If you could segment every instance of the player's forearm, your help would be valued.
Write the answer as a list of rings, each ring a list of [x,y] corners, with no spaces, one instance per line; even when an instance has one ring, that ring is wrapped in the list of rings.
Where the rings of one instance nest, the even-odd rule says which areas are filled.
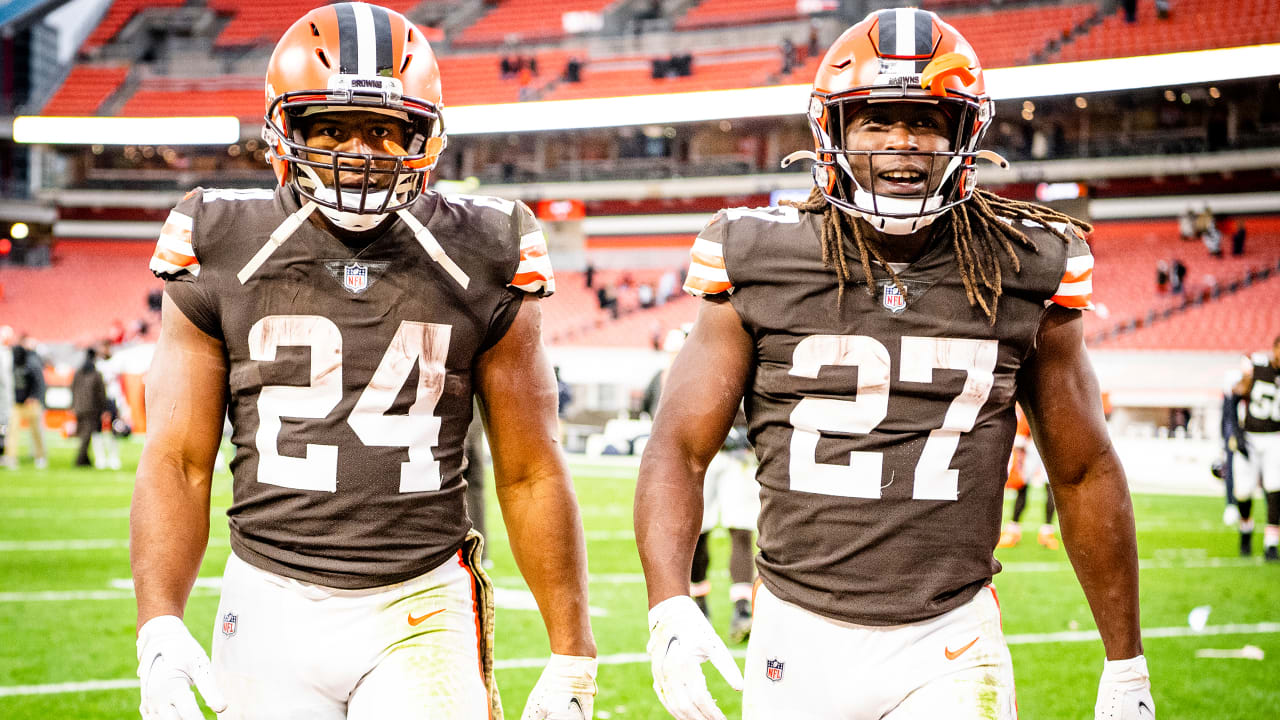
[[[1054,485],[1053,492],[1059,514],[1064,544],[1091,609],[1109,659],[1126,659],[1142,653],[1139,618],[1138,563],[1132,506],[1123,470],[1113,450],[1109,450],[1091,465],[1079,482]]]
[[[151,618],[162,615],[182,616],[206,549],[209,531],[209,482],[190,482],[180,469],[148,458],[144,452],[139,468],[130,514],[130,559],[138,610],[138,627]]]
[[[697,472],[651,441],[646,447],[636,490],[633,519],[637,544],[646,580],[650,608],[668,597],[688,594],[693,552],[701,527],[703,498]]]
[[[567,471],[551,472],[539,478],[512,483],[499,480],[495,484],[514,558],[538,605],[546,627],[552,653],[595,657],[596,649],[588,614],[587,560],[584,536],[578,506]]]

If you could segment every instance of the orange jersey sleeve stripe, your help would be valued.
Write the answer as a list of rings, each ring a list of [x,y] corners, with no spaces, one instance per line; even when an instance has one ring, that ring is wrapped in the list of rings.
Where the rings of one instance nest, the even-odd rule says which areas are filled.
[[[157,247],[153,257],[179,267],[188,267],[197,263],[197,259],[194,256],[178,253],[162,247]]]
[[[695,248],[691,253],[691,262],[711,268],[724,269],[725,267],[724,257],[716,256],[701,252]]]
[[[725,292],[732,288],[732,284],[727,281],[717,281],[700,278],[691,274],[687,277],[684,287],[685,291],[694,295],[702,295],[717,294]]]
[[[1093,270],[1091,268],[1082,272],[1074,273],[1068,270],[1064,275],[1062,282],[1065,283],[1071,283],[1080,282],[1086,280],[1091,280]]]
[[[545,283],[551,279],[537,270],[519,273],[514,276],[510,284],[519,287],[539,283]]]
[[[1091,294],[1086,295],[1055,295],[1050,299],[1053,303],[1067,308],[1078,309],[1092,309]]]

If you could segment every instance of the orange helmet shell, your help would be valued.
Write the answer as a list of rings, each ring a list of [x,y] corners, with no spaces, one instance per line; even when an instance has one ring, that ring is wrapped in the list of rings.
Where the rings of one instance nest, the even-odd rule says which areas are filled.
[[[296,21],[279,40],[268,64],[265,87],[266,111],[264,136],[271,150],[270,159],[279,182],[284,185],[297,172],[290,169],[298,162],[302,138],[297,136],[292,116],[310,109],[360,109],[402,115],[411,127],[409,146],[400,157],[406,172],[421,173],[420,193],[445,144],[440,73],[436,58],[423,32],[398,12],[365,3],[341,3],[314,8]]]
[[[930,217],[969,198],[974,188],[976,148],[994,116],[994,105],[986,91],[982,68],[973,49],[961,34],[932,12],[913,8],[893,8],[872,13],[848,29],[828,48],[814,79],[808,115],[818,160],[814,167],[815,182],[829,201],[847,211],[879,217],[906,218]],[[874,196],[871,205],[858,206],[853,200],[855,188],[847,157],[856,153],[845,149],[844,121],[863,104],[872,101],[930,102],[947,110],[955,125],[950,154],[956,158],[947,171],[944,196],[930,205],[922,202],[920,212],[885,213]]]

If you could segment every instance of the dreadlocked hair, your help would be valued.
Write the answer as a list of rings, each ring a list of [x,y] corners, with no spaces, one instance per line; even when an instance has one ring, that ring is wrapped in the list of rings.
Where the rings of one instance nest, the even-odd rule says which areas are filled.
[[[1092,225],[1042,205],[1005,198],[978,188],[969,200],[956,206],[937,221],[935,232],[949,235],[970,305],[978,305],[993,326],[996,320],[998,301],[1002,293],[1001,250],[1007,256],[1015,273],[1020,271],[1020,261],[1014,250],[1015,243],[1038,253],[1036,246],[1019,227],[1023,219],[1038,225],[1065,242],[1070,242],[1070,237],[1054,227],[1052,223],[1070,223],[1087,233],[1092,231]],[[838,303],[842,303],[846,282],[853,279],[850,257],[845,249],[849,237],[861,264],[868,294],[874,297],[876,284],[872,272],[872,258],[883,267],[905,298],[908,290],[856,219],[828,202],[816,185],[806,200],[789,204],[804,212],[823,213],[821,244],[823,264],[836,272],[838,283]]]

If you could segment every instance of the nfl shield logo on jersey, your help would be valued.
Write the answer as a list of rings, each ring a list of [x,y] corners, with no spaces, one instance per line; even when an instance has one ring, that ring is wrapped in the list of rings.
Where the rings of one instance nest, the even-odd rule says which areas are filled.
[[[343,284],[344,288],[353,293],[360,293],[364,291],[368,288],[368,267],[359,263],[351,263],[343,267]]]
[[[222,620],[222,632],[224,636],[229,638],[235,634],[237,625],[237,615],[228,611],[224,616]]]
[[[892,312],[897,313],[906,309],[906,299],[899,288],[894,283],[887,283],[882,286],[882,305]]]
[[[784,662],[776,659],[766,659],[766,678],[773,682],[778,682],[782,679],[783,675]]]

